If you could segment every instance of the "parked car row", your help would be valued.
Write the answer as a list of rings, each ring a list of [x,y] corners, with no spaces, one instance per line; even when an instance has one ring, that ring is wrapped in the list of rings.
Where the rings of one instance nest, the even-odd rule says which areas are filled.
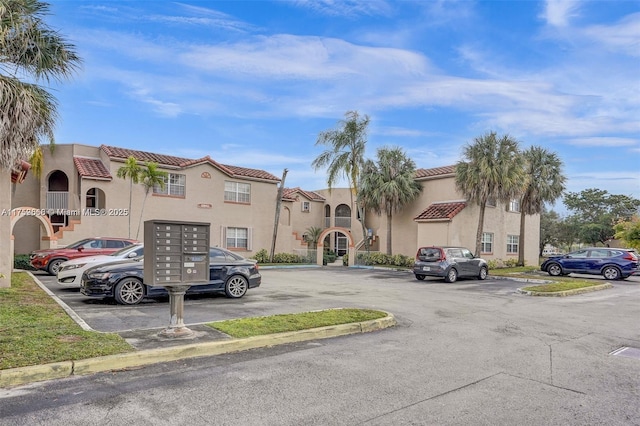
[[[146,297],[168,295],[165,288],[144,283],[144,246],[140,243],[129,239],[107,238],[93,238],[79,241],[65,248],[35,251],[30,256],[32,266],[56,275],[59,285],[78,285],[82,294],[90,297],[113,298],[120,304],[131,305],[138,304]],[[609,280],[625,279],[632,275],[640,275],[638,256],[635,250],[603,247],[590,247],[562,255],[550,257],[542,263],[541,270],[552,276],[559,276],[574,273],[602,275]],[[413,273],[417,280],[424,280],[426,276],[443,278],[446,283],[454,283],[460,278],[474,278],[485,281],[489,272],[488,261],[474,255],[468,248],[456,246],[426,246],[418,248],[413,267]],[[209,253],[210,260],[209,281],[192,285],[186,293],[223,293],[230,298],[244,297],[248,289],[260,286],[261,278],[256,261],[221,248],[210,248]]]

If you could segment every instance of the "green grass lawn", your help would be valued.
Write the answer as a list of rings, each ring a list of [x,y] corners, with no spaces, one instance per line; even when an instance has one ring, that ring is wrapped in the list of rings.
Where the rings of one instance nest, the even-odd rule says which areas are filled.
[[[361,309],[333,309],[329,310],[292,314],[285,314],[269,316],[238,319],[209,323],[208,325],[233,337],[240,338],[268,334],[302,330],[326,326],[359,322],[377,319],[387,316],[385,312]]]
[[[132,347],[118,335],[86,331],[82,330],[53,299],[48,296],[26,273],[12,273],[12,288],[0,288],[0,369],[4,369],[62,361],[75,360],[132,351]]]

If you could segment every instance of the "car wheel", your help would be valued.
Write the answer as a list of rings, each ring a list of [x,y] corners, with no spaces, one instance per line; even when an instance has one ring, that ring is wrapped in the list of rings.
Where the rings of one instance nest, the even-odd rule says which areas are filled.
[[[603,269],[602,273],[605,278],[605,279],[612,280],[616,280],[620,279],[621,275],[621,274],[618,268],[612,266],[608,266]]]
[[[57,275],[57,273],[60,267],[61,263],[65,262],[65,259],[55,259],[51,261],[50,261],[47,267],[47,272],[51,275]]]
[[[480,280],[484,280],[487,278],[488,272],[487,268],[483,266],[484,267],[481,267],[478,277]]]
[[[128,305],[134,305],[140,303],[145,294],[144,284],[139,279],[133,278],[125,278],[116,285],[114,295],[115,299],[119,304]]]
[[[458,274],[456,269],[455,268],[451,268],[445,277],[445,282],[450,283],[452,283],[456,281],[458,277]]]
[[[246,278],[242,276],[236,275],[228,279],[225,285],[225,293],[227,297],[232,298],[239,298],[243,297],[246,293],[248,288],[248,282]]]
[[[423,275],[415,275],[416,279],[421,281],[425,279],[425,276]]]
[[[553,264],[548,265],[547,270],[548,274],[552,276],[561,276],[562,274],[562,269],[560,265],[556,263],[551,263]]]

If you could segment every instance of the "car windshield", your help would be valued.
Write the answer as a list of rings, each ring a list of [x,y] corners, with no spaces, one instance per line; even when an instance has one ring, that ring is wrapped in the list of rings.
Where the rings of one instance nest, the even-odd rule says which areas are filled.
[[[121,249],[109,255],[111,256],[118,257],[122,257],[132,250],[136,250],[139,246],[128,246],[126,247]]]

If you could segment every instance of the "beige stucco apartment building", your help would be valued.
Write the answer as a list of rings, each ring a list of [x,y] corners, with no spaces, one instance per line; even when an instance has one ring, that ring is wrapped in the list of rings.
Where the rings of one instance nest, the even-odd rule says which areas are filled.
[[[12,197],[14,252],[21,255],[35,249],[67,245],[85,237],[106,236],[129,237],[143,241],[143,221],[153,219],[194,221],[211,223],[211,245],[225,247],[250,258],[261,248],[269,251],[272,243],[280,178],[266,171],[222,164],[209,157],[190,159],[103,145],[99,147],[78,144],[56,145],[53,151],[44,146],[44,168],[40,180],[29,172],[24,182],[15,185]],[[419,246],[434,244],[462,245],[474,249],[479,207],[467,203],[455,187],[455,168],[449,166],[432,169],[418,169],[416,179],[424,187],[420,198],[393,217],[393,254],[414,255]],[[282,195],[275,252],[295,253],[308,249],[305,234],[311,226],[324,229],[321,242],[329,236],[329,247],[343,254],[363,247],[363,234],[350,189],[345,188],[311,191],[299,188],[285,188]],[[516,202],[506,206],[499,205],[486,207],[482,256],[491,259],[517,258],[520,215]],[[144,186],[116,176],[129,155],[135,157],[142,166],[151,160],[169,175],[164,189],[154,187],[145,198]],[[373,250],[386,249],[386,217],[369,212],[364,220]],[[527,216],[525,259],[528,264],[538,264],[539,216]],[[132,203],[129,209],[130,187]]]

